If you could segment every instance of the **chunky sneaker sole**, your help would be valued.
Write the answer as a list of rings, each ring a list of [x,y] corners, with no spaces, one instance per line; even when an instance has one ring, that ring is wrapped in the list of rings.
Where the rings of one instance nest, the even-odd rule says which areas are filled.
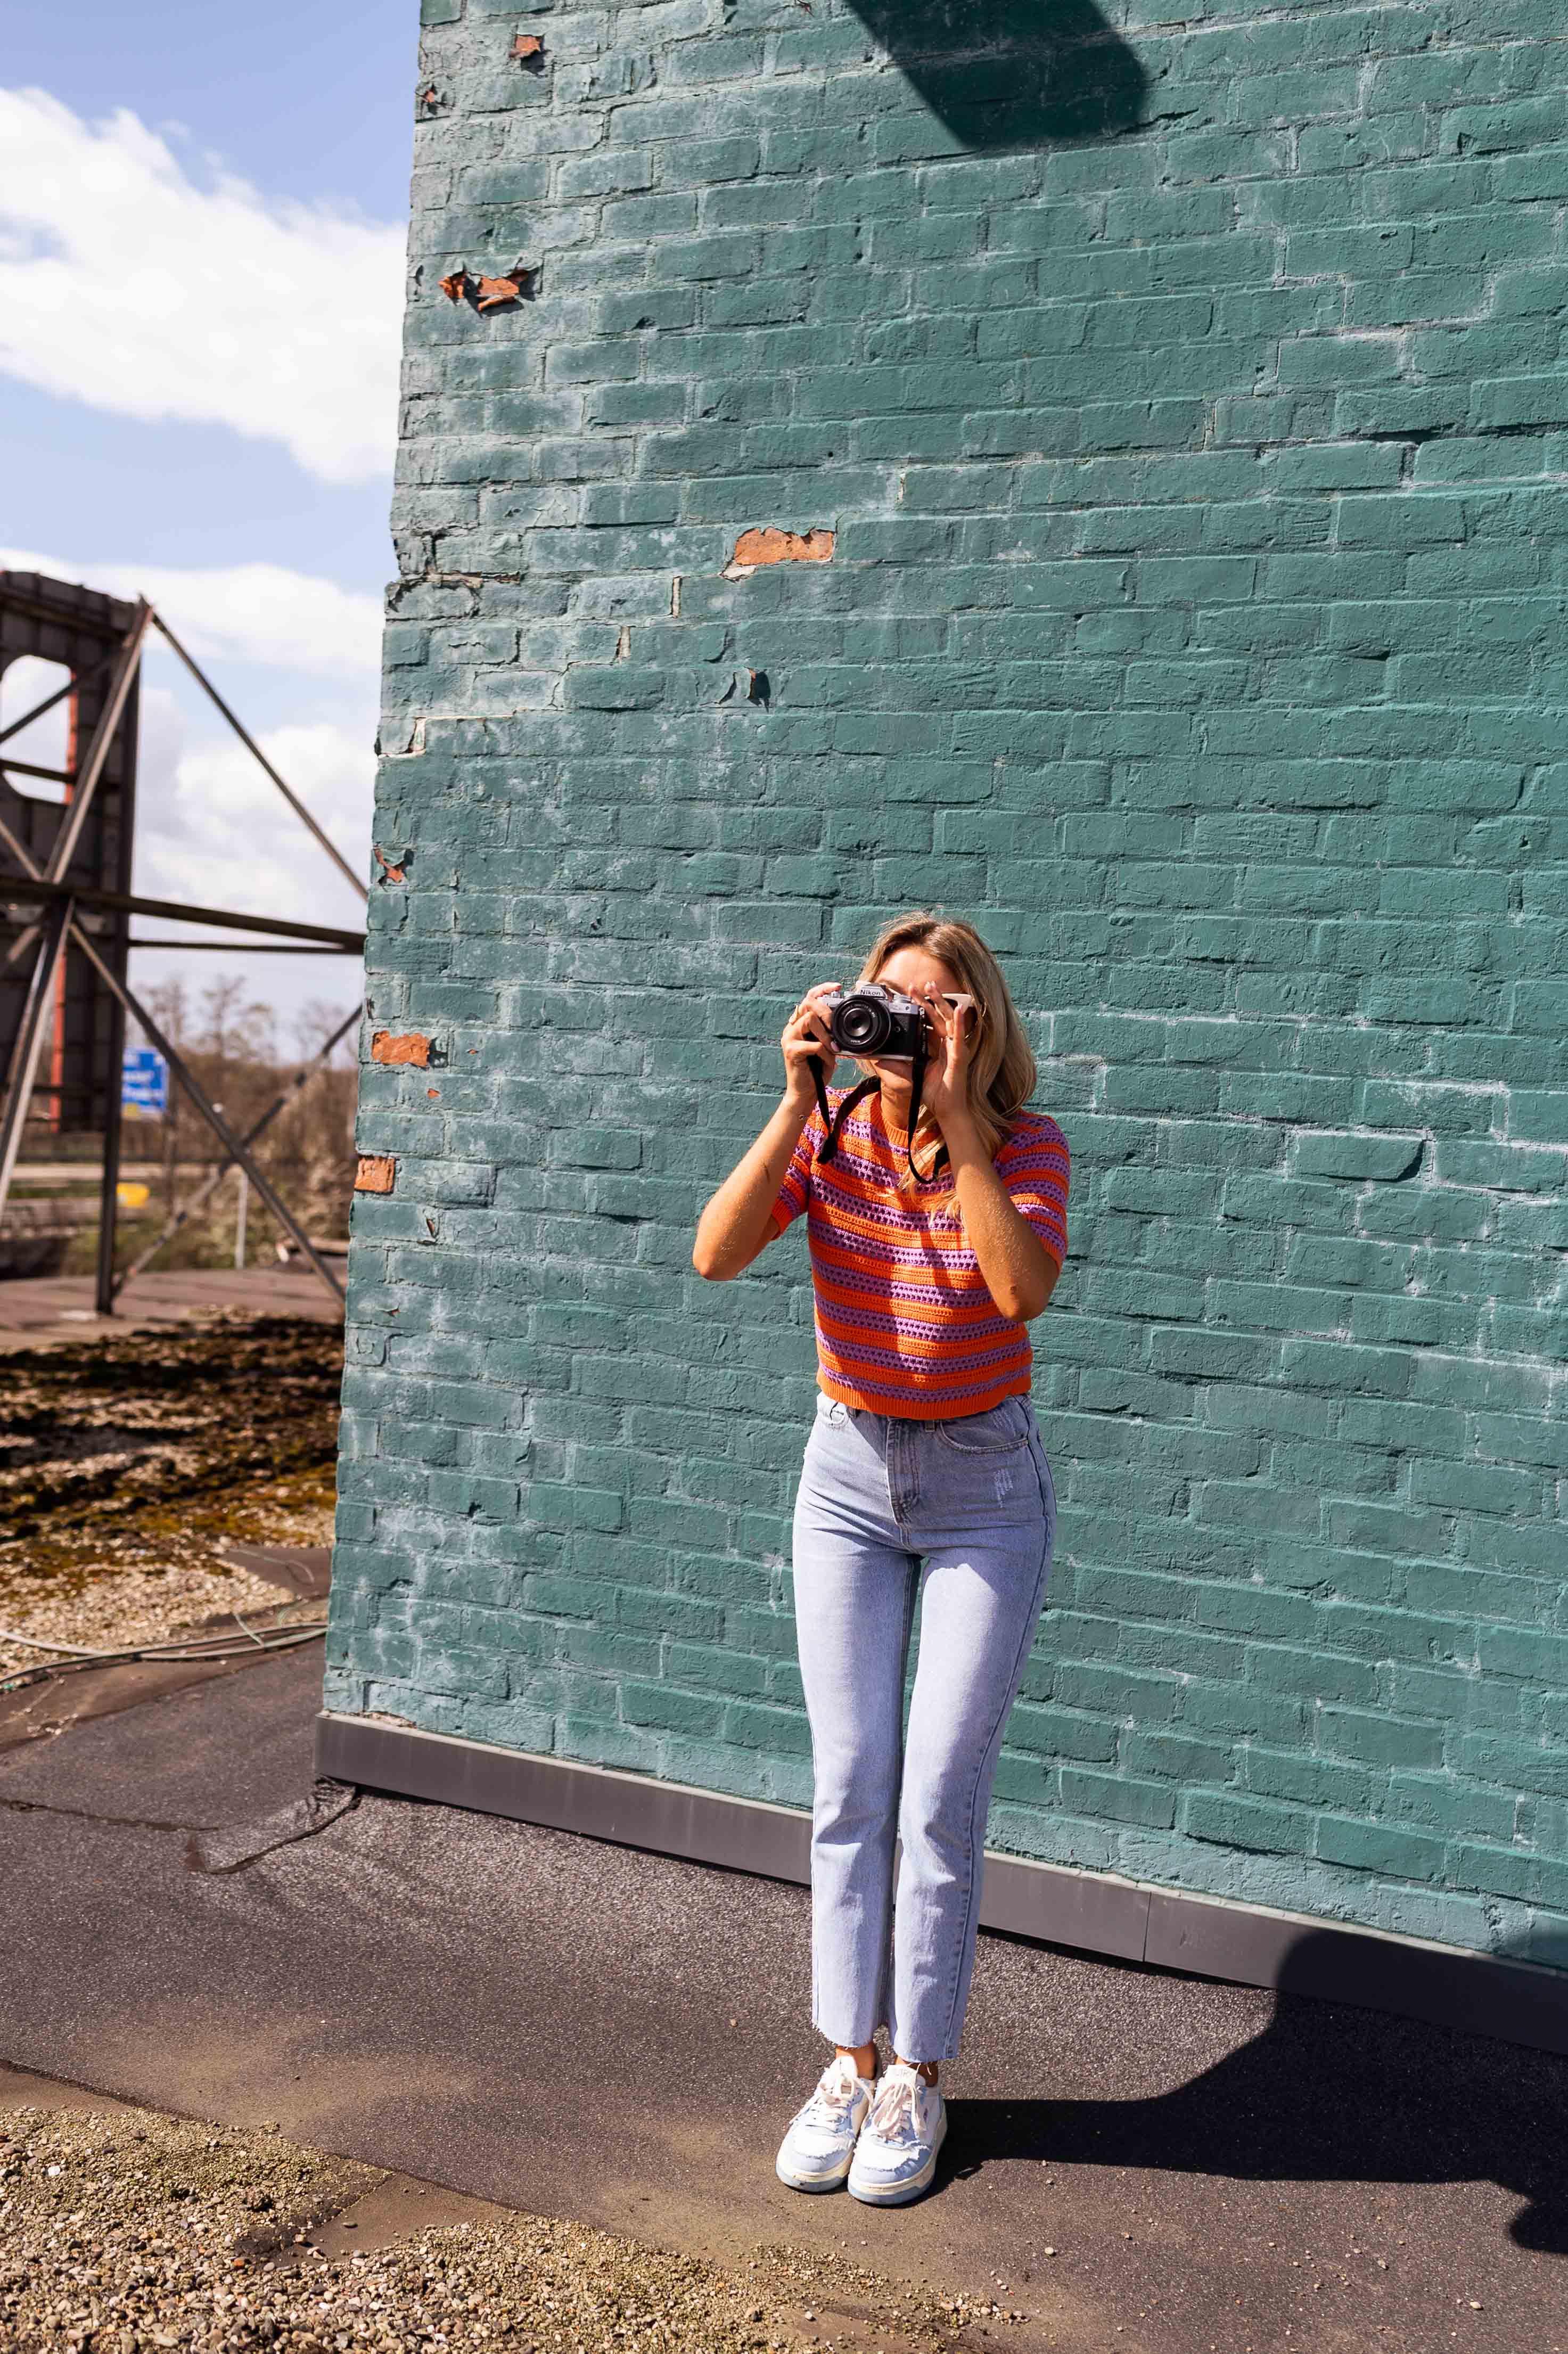
[[[847,2182],[853,2158],[853,2152],[844,2158],[837,2170],[820,2174],[799,2172],[788,2167],[781,2152],[776,2163],[776,2175],[783,2184],[794,2190],[806,2193],[826,2193],[842,2190]]]
[[[829,2062],[813,2094],[791,2120],[777,2157],[775,2172],[787,2188],[810,2195],[841,2190],[847,2180],[859,2135],[871,2108],[874,2089],[874,2080],[859,2078],[847,2054]]]

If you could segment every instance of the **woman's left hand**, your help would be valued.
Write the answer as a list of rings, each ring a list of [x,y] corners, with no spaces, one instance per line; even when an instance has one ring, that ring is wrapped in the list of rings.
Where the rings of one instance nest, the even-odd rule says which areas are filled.
[[[928,988],[917,992],[930,1021],[928,1056],[921,1093],[922,1108],[936,1121],[950,1151],[972,1116],[969,1091],[969,1067],[972,1057],[977,1011],[972,1005],[949,1007],[940,993]]]

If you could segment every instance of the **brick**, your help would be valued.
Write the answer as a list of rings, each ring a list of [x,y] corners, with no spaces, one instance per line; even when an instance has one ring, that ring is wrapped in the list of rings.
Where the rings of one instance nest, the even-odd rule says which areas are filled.
[[[1316,1852],[1326,1861],[1364,1872],[1392,1875],[1407,1881],[1437,1880],[1442,1874],[1446,1858],[1446,1841],[1440,1837],[1433,1837],[1376,1822],[1328,1816],[1319,1823]]]

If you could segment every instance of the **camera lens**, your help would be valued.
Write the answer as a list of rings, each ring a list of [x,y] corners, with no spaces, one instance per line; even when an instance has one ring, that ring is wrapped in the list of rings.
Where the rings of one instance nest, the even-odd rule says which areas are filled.
[[[885,1045],[891,1034],[892,1023],[888,1010],[874,998],[856,994],[846,998],[839,1009],[835,1024],[839,1043],[850,1052],[858,1055],[875,1055]]]

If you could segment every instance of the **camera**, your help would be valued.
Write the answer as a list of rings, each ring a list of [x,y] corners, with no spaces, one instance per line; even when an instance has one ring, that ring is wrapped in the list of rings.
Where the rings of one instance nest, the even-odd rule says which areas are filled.
[[[836,991],[821,1002],[830,1019],[833,1047],[857,1057],[912,1061],[925,1048],[928,1017],[923,1005],[891,987],[874,981]]]

